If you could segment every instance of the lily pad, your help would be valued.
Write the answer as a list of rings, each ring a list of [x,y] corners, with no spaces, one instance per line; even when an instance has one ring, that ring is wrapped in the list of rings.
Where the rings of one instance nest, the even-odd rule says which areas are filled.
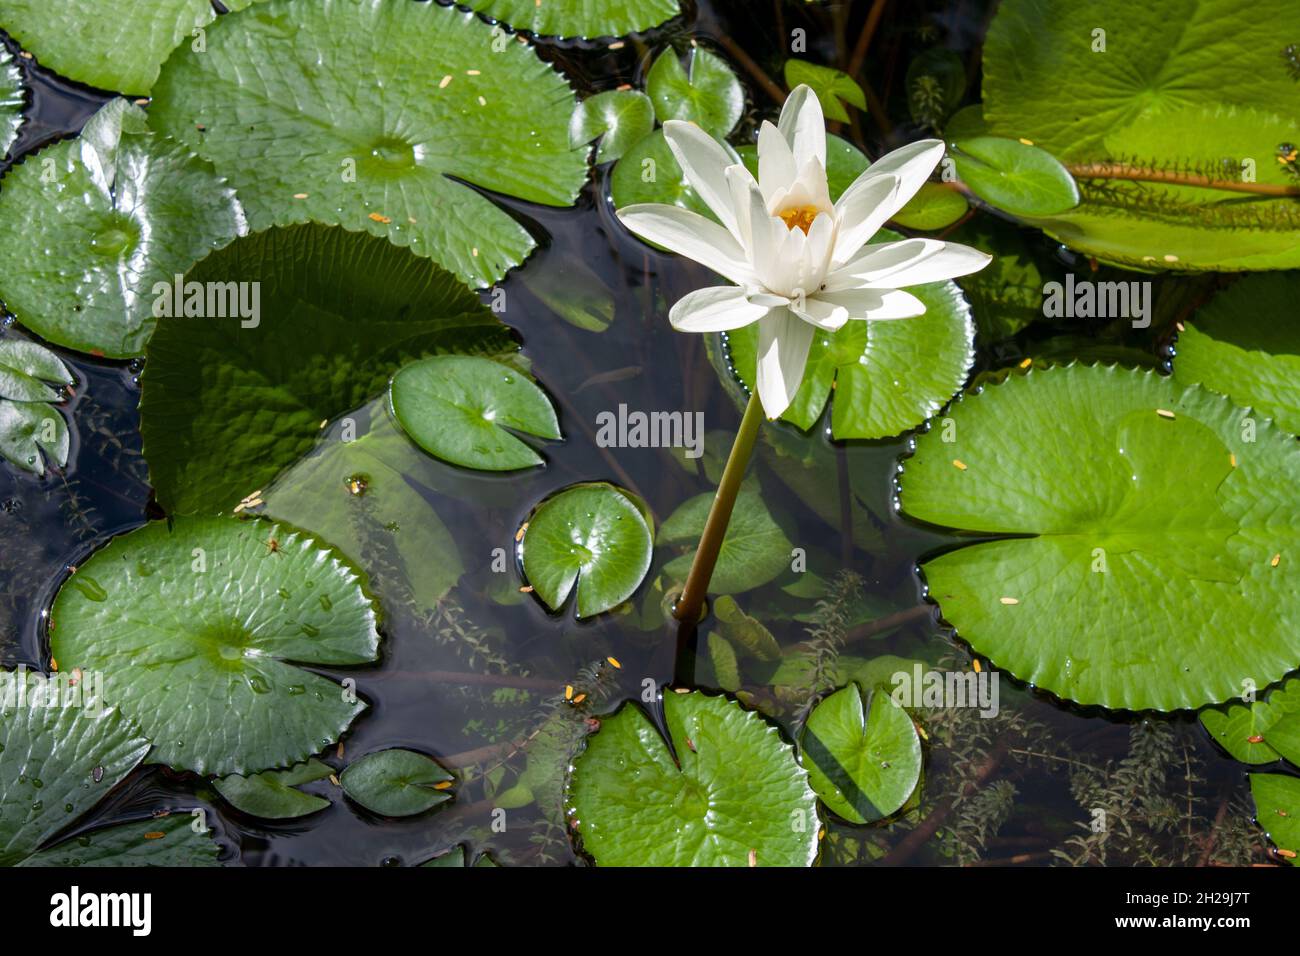
[[[806,431],[814,426],[830,401],[832,435],[837,439],[891,437],[920,424],[937,412],[964,384],[974,359],[974,324],[969,307],[956,283],[948,281],[907,288],[927,306],[924,315],[902,320],[876,321],[851,321],[835,333],[820,331],[813,341],[803,382],[782,419]],[[733,370],[747,390],[752,390],[757,359],[758,332],[756,324],[724,335]],[[899,241],[902,237],[886,230],[872,241]]]
[[[523,260],[536,245],[527,228],[467,184],[545,205],[570,206],[586,178],[586,149],[568,145],[568,123],[576,102],[567,82],[526,45],[512,41],[471,14],[433,3],[358,3],[351,0],[269,0],[212,24],[203,54],[182,47],[168,62],[157,85],[152,111],[158,126],[214,163],[238,190],[254,228],[313,221],[367,231],[436,261],[474,287],[490,285]]]
[[[960,220],[971,208],[963,194],[942,184],[926,182],[906,205],[893,218],[893,222],[905,228],[923,231],[935,231],[944,229]]]
[[[346,795],[372,812],[389,817],[402,817],[422,813],[451,798],[450,783],[455,779],[435,761],[424,755],[408,750],[395,748],[370,753],[353,762],[344,770],[339,779]]]
[[[6,155],[13,144],[24,121],[25,95],[22,73],[8,49],[0,49],[0,158]]]
[[[367,407],[368,414],[349,415],[321,434],[319,447],[283,473],[263,493],[265,515],[312,532],[367,568],[372,588],[386,608],[408,603],[425,612],[432,611],[463,574],[464,566],[454,538],[425,497],[440,465],[425,455],[394,425],[381,398]],[[347,441],[348,421],[356,422],[359,434]]]
[[[723,594],[714,601],[712,610],[717,622],[717,633],[731,643],[744,650],[746,654],[762,661],[775,661],[781,657],[780,645],[770,631],[760,620],[745,613],[731,595]]]
[[[1285,857],[1292,866],[1300,865],[1300,778],[1278,774],[1251,774],[1249,778],[1256,809],[1256,820],[1279,850],[1289,850],[1292,855]]]
[[[465,845],[458,844],[451,849],[420,864],[421,867],[449,868],[494,868],[498,866],[487,852],[479,853],[470,863]]]
[[[530,516],[518,545],[525,577],[545,606],[557,611],[573,591],[577,592],[576,613],[579,618],[591,617],[617,606],[633,594],[649,569],[653,545],[652,533],[638,505],[618,488],[605,482],[575,485],[543,501]]]
[[[601,141],[596,156],[596,163],[604,163],[619,159],[631,147],[653,131],[654,123],[654,106],[646,94],[636,90],[610,90],[587,98],[575,110],[571,118],[569,130],[570,145],[576,148],[589,143],[599,137]]]
[[[827,120],[848,123],[850,118],[844,104],[848,104],[864,112],[867,108],[865,93],[856,81],[842,71],[794,58],[786,60],[784,68],[784,78],[787,86],[792,90],[801,85],[807,85],[815,92]]]
[[[1044,150],[1013,139],[985,136],[953,143],[951,154],[958,175],[977,196],[999,209],[1017,216],[1050,216],[1068,211],[1079,204],[1079,192],[1073,178],[1061,163]]]
[[[46,383],[51,382],[61,386],[73,385],[74,379],[66,365],[51,351],[33,342],[15,338],[0,339],[0,455],[18,467],[39,475],[44,475],[46,454],[60,467],[66,465],[70,449],[69,431],[66,422],[52,403],[62,400],[60,393]]]
[[[709,587],[710,593],[723,595],[743,593],[767,583],[790,568],[792,546],[786,534],[772,517],[761,494],[754,485],[746,484],[740,490],[721,547]],[[667,562],[662,570],[675,581],[684,582],[694,558],[695,547],[703,530],[715,494],[707,492],[687,500],[661,525],[658,542],[662,545],[687,545],[691,551]]]
[[[656,130],[629,148],[613,168],[610,178],[611,199],[617,208],[642,203],[660,203],[679,206],[716,219],[712,212],[690,185],[670,149],[662,130]]]
[[[463,5],[509,25],[516,30],[547,36],[594,38],[604,36],[620,36],[644,31],[661,24],[681,13],[677,0],[531,0],[464,0]]]
[[[922,564],[930,595],[962,637],[1014,676],[1075,702],[1135,710],[1172,710],[1222,702],[1239,695],[1247,679],[1263,688],[1290,672],[1300,654],[1300,533],[1291,492],[1300,480],[1300,445],[1264,420],[1253,432],[1242,425],[1250,413],[1199,387],[1186,388],[1153,372],[1091,366],[1067,366],[1013,376],[952,407],[946,424],[921,435],[901,480],[901,507],[914,519],[1000,538],[947,552]]]
[[[553,406],[540,387],[517,369],[479,356],[444,355],[424,359],[401,368],[393,377],[390,388],[391,407],[400,426],[419,446],[440,459],[477,470],[510,471],[545,464],[540,455],[510,432],[515,431],[556,441],[562,438]]]
[[[694,123],[716,138],[724,138],[734,129],[744,111],[744,90],[738,79],[724,60],[701,47],[694,47],[689,55],[689,69],[684,68],[675,50],[670,48],[661,53],[646,75],[646,91],[654,105],[656,114],[661,122],[676,120]]]
[[[313,813],[330,805],[328,799],[301,792],[295,787],[329,777],[335,770],[315,757],[286,770],[270,770],[248,776],[230,775],[214,782],[215,789],[233,806],[244,813],[265,819],[293,819]]]
[[[141,432],[158,501],[170,514],[227,511],[314,448],[324,423],[383,393],[393,372],[412,360],[448,351],[500,355],[518,347],[511,333],[455,277],[429,262],[378,238],[315,225],[270,230],[241,239],[197,264],[185,277],[185,282],[257,283],[260,316],[255,328],[236,318],[225,320],[178,318],[162,322],[150,342],[142,381]]]
[[[235,195],[204,161],[147,129],[144,111],[123,99],[112,100],[87,122],[80,139],[58,142],[7,172],[0,190],[0,213],[7,221],[24,223],[24,229],[7,230],[0,240],[0,297],[22,324],[55,344],[116,358],[139,356],[158,319],[160,301],[171,302],[170,282],[198,259],[246,231],[243,214]]]
[[[801,761],[808,772],[811,786],[831,811],[856,824],[872,823],[894,814],[909,800],[920,778],[923,758],[919,736],[909,714],[883,690],[864,691],[856,684],[849,684],[818,703],[809,716],[801,737]]]
[[[1247,764],[1266,764],[1282,759],[1282,755],[1273,745],[1272,730],[1284,719],[1300,713],[1300,678],[1292,678],[1283,684],[1264,693],[1260,699],[1250,704],[1234,703],[1222,708],[1206,709],[1199,714],[1200,722],[1206,730],[1234,758]],[[1279,730],[1279,739],[1290,750],[1292,725],[1283,725]],[[1287,758],[1300,767],[1300,747]]]
[[[194,31],[208,25],[218,16],[210,0],[153,0],[145,5],[133,0],[97,0],[90,6],[83,0],[6,0],[0,8],[0,25],[47,68],[89,86],[141,95],[148,94],[158,75],[160,66],[182,41],[196,39]],[[223,6],[230,11],[242,8],[255,0],[223,0]]]
[[[270,522],[212,518],[183,518],[148,525],[118,537],[93,554],[61,588],[50,611],[51,652],[65,670],[103,671],[106,699],[134,720],[154,745],[151,761],[204,774],[242,774],[293,764],[334,742],[364,707],[352,691],[295,665],[347,666],[374,661],[379,650],[375,608],[356,571],[318,541]]]
[[[1291,320],[1300,291],[1300,278],[1294,273],[1271,273],[1244,277],[1216,296],[1196,314],[1194,321],[1179,333],[1174,370],[1176,380],[1190,384],[1197,382],[1269,417],[1292,434],[1300,434],[1300,332]]]
[[[193,829],[195,818],[186,811],[173,811],[167,816],[116,824],[69,838],[24,860],[19,866],[73,868],[101,866],[108,867],[214,867],[222,865],[218,862],[219,849],[209,832],[200,833]]]
[[[740,689],[742,685],[737,654],[732,644],[716,630],[707,634],[707,647],[710,663],[713,669],[716,685],[723,690],[734,693]]]
[[[602,722],[600,730],[589,739],[585,751],[576,758],[568,788],[569,815],[586,851],[602,866],[809,866],[816,858],[819,823],[814,795],[790,745],[782,740],[777,728],[730,700],[694,692],[686,694],[665,693],[663,703],[667,727],[678,762],[644,713],[630,704]]]

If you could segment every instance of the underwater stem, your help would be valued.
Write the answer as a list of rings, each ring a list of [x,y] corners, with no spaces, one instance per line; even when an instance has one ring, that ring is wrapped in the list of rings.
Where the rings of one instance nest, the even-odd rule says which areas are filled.
[[[673,611],[675,617],[682,622],[693,623],[698,621],[710,581],[736,500],[763,418],[762,407],[756,389],[750,396],[704,527],[683,591]]]
[[[1080,165],[1068,165],[1067,169],[1075,178],[1094,179],[1115,179],[1151,182],[1206,188],[1276,197],[1300,196],[1300,186],[1244,182],[1232,180],[1219,180],[1208,176],[1182,173],[1178,171],[1151,169],[1112,163],[1093,163]]]

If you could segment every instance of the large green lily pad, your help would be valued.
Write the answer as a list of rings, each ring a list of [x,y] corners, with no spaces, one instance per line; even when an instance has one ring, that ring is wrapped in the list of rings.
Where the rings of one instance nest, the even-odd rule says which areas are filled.
[[[313,221],[365,230],[438,262],[473,287],[490,285],[525,258],[536,243],[520,223],[465,183],[546,205],[571,205],[586,178],[586,147],[570,148],[567,125],[576,101],[566,81],[528,47],[493,29],[475,15],[434,3],[271,0],[217,21],[208,31],[206,53],[183,48],[169,60],[157,85],[153,112],[159,127],[212,161],[238,190],[254,228]]]
[[[209,831],[199,832],[194,829],[195,816],[181,809],[161,818],[152,817],[102,828],[66,839],[27,858],[18,866],[71,868],[90,867],[213,867],[221,865],[218,861],[219,849]]]
[[[808,717],[801,739],[801,761],[809,774],[810,784],[830,810],[856,824],[876,822],[897,812],[910,798],[921,776],[922,758],[920,739],[910,716],[882,690],[863,691],[857,684],[849,684],[819,702]]]
[[[606,720],[575,761],[567,793],[569,812],[584,849],[602,866],[809,866],[816,857],[819,823],[814,795],[790,745],[783,741],[776,727],[727,699],[694,692],[686,694],[667,693],[662,703],[677,762],[645,713],[630,704]]]
[[[547,36],[594,38],[604,36],[616,36],[648,30],[678,15],[680,11],[678,0],[540,0],[465,0],[463,5],[509,25],[515,29]]]
[[[1300,778],[1278,774],[1251,774],[1249,779],[1256,810],[1256,820],[1277,847],[1290,852],[1288,862],[1293,866],[1300,865]]]
[[[242,774],[293,764],[333,743],[365,706],[351,691],[296,664],[334,666],[368,663],[378,656],[377,612],[356,571],[328,547],[301,533],[270,522],[215,518],[185,518],[150,524],[114,539],[90,557],[61,588],[50,611],[51,653],[65,670],[102,671],[105,698],[136,722],[155,747],[151,760],[199,773]]]
[[[543,501],[531,515],[519,541],[519,551],[525,576],[539,598],[552,610],[558,610],[576,588],[576,613],[579,618],[591,617],[615,607],[633,594],[648,570],[654,543],[650,529],[638,505],[621,490],[605,482],[575,485]]]
[[[443,355],[424,359],[402,368],[393,377],[390,388],[391,409],[400,426],[417,444],[436,457],[468,468],[496,471],[516,470],[545,463],[540,455],[511,432],[558,440],[562,438],[553,405],[539,386],[515,368],[478,356]]]
[[[901,478],[901,503],[907,515],[933,524],[1001,537],[933,557],[922,565],[931,596],[964,639],[1015,676],[1070,700],[1114,708],[1172,710],[1228,701],[1249,685],[1265,687],[1291,670],[1300,656],[1300,529],[1291,492],[1300,480],[1300,445],[1264,420],[1252,431],[1242,423],[1250,413],[1199,387],[1186,388],[1153,372],[1073,365],[1015,376],[955,405],[944,423],[921,436]]]
[[[1300,276],[1295,273],[1270,273],[1245,277],[1212,299],[1178,335],[1174,368],[1175,379],[1189,384],[1198,382],[1233,399],[1238,404],[1251,407],[1294,434],[1300,434],[1300,330],[1292,319],[1300,292]]]
[[[88,121],[80,138],[56,143],[7,172],[0,190],[0,217],[25,224],[0,236],[0,297],[22,324],[55,344],[117,358],[139,355],[157,320],[159,302],[173,299],[163,290],[194,261],[246,231],[243,214],[233,192],[205,161],[148,130],[142,109],[119,98],[110,102]]]
[[[228,511],[314,447],[324,424],[384,392],[391,375],[404,364],[430,354],[450,352],[501,354],[517,348],[510,331],[448,272],[379,238],[313,225],[270,230],[243,238],[194,266],[185,282],[259,282],[260,320],[254,329],[239,320],[180,318],[163,321],[150,342],[142,380],[141,425],[146,457],[159,502],[171,513]]]

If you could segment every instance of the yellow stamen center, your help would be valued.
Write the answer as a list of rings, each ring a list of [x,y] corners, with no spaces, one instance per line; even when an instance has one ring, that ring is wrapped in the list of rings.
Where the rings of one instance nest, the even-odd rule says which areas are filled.
[[[820,210],[816,207],[810,205],[787,208],[778,214],[789,230],[799,228],[807,235]]]

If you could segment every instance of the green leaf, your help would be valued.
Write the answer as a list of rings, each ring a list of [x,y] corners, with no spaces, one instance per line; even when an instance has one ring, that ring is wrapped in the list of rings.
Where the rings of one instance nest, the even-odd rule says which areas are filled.
[[[451,798],[450,788],[446,787],[454,778],[434,760],[422,754],[398,748],[369,753],[352,763],[340,775],[340,782],[347,796],[375,814],[392,817],[402,817],[422,813]]]
[[[6,173],[0,193],[0,217],[25,224],[22,230],[8,230],[0,240],[0,297],[22,324],[55,344],[116,358],[139,355],[155,324],[158,295],[196,260],[246,231],[242,210],[233,193],[206,163],[147,129],[142,109],[118,98],[110,102],[89,120],[79,140],[60,141]]]
[[[1300,768],[1300,682],[1289,682],[1283,689],[1289,688],[1292,693],[1291,707],[1283,712],[1266,732],[1265,743],[1293,765]],[[1281,706],[1275,706],[1274,711],[1283,710]]]
[[[808,772],[810,784],[831,811],[856,824],[872,823],[894,814],[906,803],[918,784],[922,767],[922,751],[919,737],[910,716],[884,690],[864,690],[853,683],[820,701],[809,716],[801,737],[801,761]]]
[[[836,69],[792,58],[784,64],[784,78],[787,86],[792,90],[801,85],[807,85],[815,92],[827,120],[847,123],[850,117],[843,104],[847,103],[862,111],[868,109],[864,91],[848,74]]]
[[[1300,834],[1300,778],[1278,774],[1250,774],[1249,779],[1256,810],[1256,820],[1277,848],[1291,851],[1292,855],[1286,858],[1292,866],[1300,865]]]
[[[47,459],[62,467],[66,465],[70,452],[70,435],[66,421],[53,405],[42,403],[19,403],[0,399],[0,456],[20,468],[38,475],[44,475]]]
[[[204,774],[243,774],[292,764],[336,741],[364,706],[351,691],[295,665],[345,666],[374,661],[378,648],[376,611],[357,574],[329,548],[300,533],[269,522],[214,518],[184,518],[150,524],[115,538],[85,561],[60,589],[50,612],[51,652],[63,668],[105,673],[104,698],[136,722],[155,746],[151,761]]]
[[[618,304],[614,294],[597,273],[579,259],[552,250],[544,262],[520,273],[520,282],[544,307],[568,323],[586,331],[603,332],[615,320]]]
[[[194,266],[185,282],[241,282],[259,290],[260,314],[257,326],[245,329],[243,321],[181,318],[163,321],[149,344],[142,381],[141,430],[157,501],[171,514],[228,510],[314,448],[323,424],[381,394],[395,370],[416,358],[453,351],[498,354],[517,348],[511,334],[455,277],[409,252],[374,237],[313,225],[266,231],[241,239]]]
[[[114,825],[67,839],[24,860],[19,866],[69,868],[103,866],[108,867],[218,867],[218,849],[208,830],[200,834],[193,829],[194,818],[189,812],[173,811],[169,816],[159,819],[153,818]]]
[[[576,615],[580,618],[590,617],[613,608],[629,598],[639,586],[649,568],[653,545],[652,533],[639,507],[621,490],[605,482],[575,485],[543,501],[530,515],[518,545],[525,576],[539,598],[550,610],[559,610],[572,592],[577,591]]]
[[[613,167],[610,178],[611,198],[616,208],[642,203],[660,203],[679,206],[716,219],[712,212],[690,185],[668,146],[662,130],[656,130],[633,145]]]
[[[0,398],[20,402],[46,402],[57,401],[60,397],[59,393],[42,382],[55,382],[61,385],[70,385],[74,383],[74,378],[63,362],[50,350],[36,343],[20,339],[10,338],[0,340]]]
[[[600,136],[601,142],[596,155],[596,163],[603,163],[619,159],[631,147],[653,131],[655,117],[654,106],[646,94],[635,90],[611,90],[591,96],[578,105],[571,117],[569,128],[569,144],[575,148],[588,144]]]
[[[1206,730],[1233,758],[1248,764],[1270,763],[1281,759],[1281,754],[1273,747],[1270,733],[1283,718],[1300,712],[1300,679],[1293,678],[1267,692],[1258,700],[1252,704],[1233,703],[1224,707],[1202,710],[1199,715],[1200,722]],[[1282,739],[1288,739],[1287,728],[1282,729]],[[1300,760],[1292,760],[1299,765]]]
[[[464,845],[458,844],[447,851],[420,864],[421,867],[454,868],[494,868],[498,866],[487,852],[481,853],[470,863],[467,858],[467,850]]]
[[[1189,384],[1197,382],[1269,417],[1292,434],[1300,434],[1300,331],[1291,319],[1300,296],[1300,276],[1295,273],[1273,273],[1245,277],[1214,297],[1178,335],[1174,373],[1176,380]]]
[[[463,5],[510,26],[516,30],[547,36],[594,38],[605,36],[619,36],[646,31],[680,14],[679,0],[544,0],[540,3],[535,0],[464,0]]]
[[[335,771],[316,757],[285,770],[270,770],[249,776],[231,775],[213,782],[216,789],[234,808],[250,815],[266,819],[290,819],[305,816],[331,805],[328,799],[304,793],[294,788],[300,785],[327,778]]]
[[[926,182],[913,197],[893,218],[893,222],[905,228],[923,231],[936,231],[954,224],[967,214],[970,207],[964,195],[942,184]]]
[[[425,612],[434,610],[465,570],[454,538],[424,497],[434,486],[441,466],[417,449],[394,425],[381,398],[368,406],[364,415],[349,416],[322,434],[318,447],[277,478],[263,493],[266,515],[309,531],[337,547],[344,555],[365,563],[374,592],[387,608],[410,602]],[[348,419],[358,424],[358,436],[345,441]],[[510,593],[521,598],[512,586]]]
[[[271,0],[219,20],[208,31],[206,53],[183,48],[168,62],[156,88],[153,115],[159,127],[212,161],[238,190],[254,229],[312,220],[367,231],[436,261],[473,287],[490,285],[523,260],[536,244],[525,227],[468,184],[536,203],[563,207],[572,203],[586,178],[586,148],[570,149],[567,126],[576,102],[567,82],[525,44],[511,41],[473,15],[433,3]]]
[[[646,75],[646,89],[660,121],[678,120],[695,123],[712,136],[723,139],[734,129],[744,111],[744,91],[738,79],[724,60],[700,47],[694,47],[690,55],[689,72],[684,69],[676,51],[670,47],[662,52]]]
[[[553,405],[539,386],[515,368],[481,357],[446,355],[424,359],[401,368],[393,377],[390,388],[391,408],[401,428],[419,445],[434,456],[464,467],[492,471],[510,471],[544,464],[542,457],[510,432],[514,431],[549,439],[562,439]]]
[[[1300,654],[1300,536],[1290,491],[1300,479],[1300,450],[1292,438],[1264,421],[1253,436],[1242,433],[1243,411],[1221,396],[1149,373],[1117,368],[1070,366],[1012,376],[951,408],[951,426],[922,434],[901,478],[901,503],[907,515],[932,524],[1003,537],[939,555],[921,566],[931,594],[947,619],[972,646],[1020,679],[1078,703],[1134,710],[1172,710],[1222,702],[1240,693],[1246,679],[1263,688],[1291,670]]]
[[[182,41],[190,41],[198,28],[205,27],[217,17],[210,0],[153,0],[145,5],[133,0],[97,0],[89,5],[83,0],[3,0],[0,4],[0,25],[45,67],[86,85],[140,95],[148,94],[158,76],[160,66]],[[222,0],[225,7],[232,10],[246,6],[254,0]]]
[[[0,157],[6,156],[17,137],[19,131],[24,122],[25,90],[22,73],[8,49],[0,49]]]
[[[149,752],[149,743],[117,709],[108,708],[95,689],[94,675],[88,674],[74,705],[65,705],[77,688],[70,688],[66,679],[44,677],[21,669],[15,672],[0,670],[0,786],[0,866],[18,865],[108,794]]]
[[[1078,186],[1063,165],[1045,150],[1013,139],[986,136],[952,143],[951,154],[957,174],[978,197],[1004,211],[1021,217],[1042,217],[1067,212],[1080,202]]]
[[[789,569],[792,545],[783,530],[773,519],[761,495],[754,485],[745,484],[740,490],[724,538],[709,588],[712,594],[738,594],[762,586]],[[663,569],[664,573],[677,582],[684,582],[693,561],[695,548],[702,533],[714,496],[714,492],[706,492],[685,501],[662,525],[658,540],[661,545],[687,545],[689,552],[668,562]]]
[[[723,594],[714,601],[712,610],[717,622],[717,633],[731,643],[743,648],[747,654],[761,661],[776,661],[782,656],[780,646],[773,635],[761,621],[745,613],[731,595]]]
[[[965,382],[974,358],[974,327],[970,310],[957,285],[950,281],[908,288],[928,307],[925,314],[911,319],[880,321],[851,321],[834,333],[819,332],[812,345],[802,385],[782,418],[806,431],[818,422],[828,401],[832,404],[831,425],[834,438],[887,438],[919,425],[940,409]],[[756,325],[726,333],[725,340],[732,368],[746,389],[752,391],[757,361],[758,330]],[[884,229],[872,241],[900,241],[901,236]]]
[[[739,690],[742,684],[736,651],[731,643],[715,630],[707,635],[707,649],[717,686],[723,690],[734,693]]]
[[[694,692],[686,694],[665,693],[663,703],[667,728],[679,763],[675,763],[663,739],[641,710],[629,704],[604,721],[575,762],[567,791],[570,814],[584,849],[602,866],[810,866],[816,856],[819,824],[814,796],[790,746],[782,741],[777,728],[731,701]]]

